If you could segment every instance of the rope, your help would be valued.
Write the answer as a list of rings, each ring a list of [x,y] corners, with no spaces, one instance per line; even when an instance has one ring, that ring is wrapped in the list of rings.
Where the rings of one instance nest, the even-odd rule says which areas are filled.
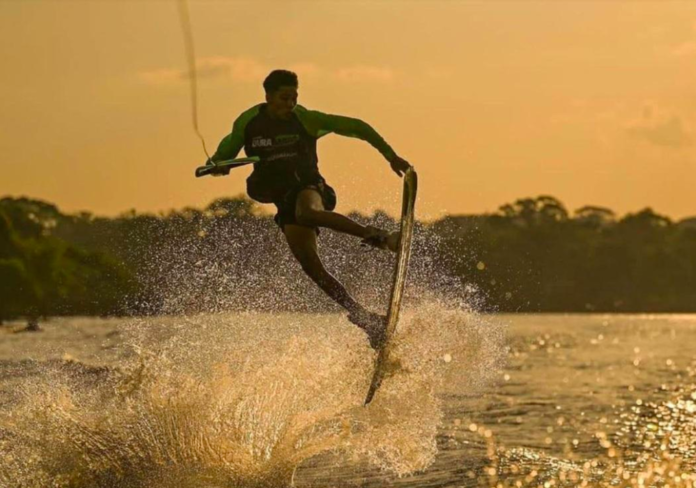
[[[206,147],[205,141],[200,131],[198,121],[197,75],[195,61],[194,43],[187,0],[178,0],[177,2],[184,42],[188,66],[188,76],[190,89],[191,109],[191,114],[193,127],[196,134],[200,140],[205,154],[208,160],[211,159]]]

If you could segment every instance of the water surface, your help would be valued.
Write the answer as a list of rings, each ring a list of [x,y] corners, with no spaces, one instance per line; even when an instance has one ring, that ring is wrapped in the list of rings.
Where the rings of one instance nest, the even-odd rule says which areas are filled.
[[[363,334],[338,314],[228,314],[134,320],[73,318],[51,320],[40,333],[16,333],[11,325],[0,329],[0,487],[157,487],[310,486],[314,487],[397,486],[652,486],[693,486],[696,434],[696,315],[481,315],[432,303],[407,311],[395,342],[393,371],[368,409],[362,406],[374,359]]]

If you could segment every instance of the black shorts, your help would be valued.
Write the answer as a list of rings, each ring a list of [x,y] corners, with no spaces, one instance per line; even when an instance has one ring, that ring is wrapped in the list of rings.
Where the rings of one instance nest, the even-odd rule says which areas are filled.
[[[296,203],[300,192],[306,189],[315,189],[321,196],[324,208],[330,211],[335,209],[337,202],[335,190],[323,181],[313,184],[299,185],[287,192],[283,198],[273,203],[275,204],[278,210],[274,220],[282,230],[286,224],[293,224],[297,225],[296,216]]]
[[[277,208],[277,213],[274,220],[282,230],[286,224],[293,224],[297,225],[296,216],[296,204],[299,193],[306,189],[314,189],[321,195],[322,201],[325,209],[330,211],[335,209],[337,202],[336,194],[333,188],[327,184],[324,179],[320,177],[316,182],[308,183],[297,183],[289,188],[285,187],[274,187],[250,177],[247,181],[247,192],[251,198],[262,203],[273,203]]]

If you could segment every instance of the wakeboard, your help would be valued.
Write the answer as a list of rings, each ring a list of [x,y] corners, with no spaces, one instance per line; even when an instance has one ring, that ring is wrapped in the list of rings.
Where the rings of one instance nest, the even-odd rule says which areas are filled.
[[[401,223],[400,225],[401,235],[398,249],[387,319],[385,340],[376,358],[372,380],[365,401],[365,405],[370,403],[381,384],[385,374],[390,345],[390,339],[394,333],[398,324],[399,316],[407,275],[412,240],[418,179],[415,171],[412,166],[406,172],[404,176]]]

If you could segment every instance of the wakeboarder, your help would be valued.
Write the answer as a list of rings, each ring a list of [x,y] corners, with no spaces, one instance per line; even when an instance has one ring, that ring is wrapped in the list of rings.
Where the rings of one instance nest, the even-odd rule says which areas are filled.
[[[335,211],[337,199],[334,189],[325,182],[318,169],[317,142],[320,137],[333,133],[366,141],[379,151],[390,164],[393,171],[400,177],[411,167],[409,163],[397,155],[387,142],[368,124],[358,119],[310,110],[298,104],[298,76],[291,71],[273,70],[263,82],[266,102],[256,105],[242,113],[234,122],[232,132],[221,141],[215,153],[205,164],[213,166],[207,174],[226,175],[231,169],[217,163],[235,158],[243,147],[247,157],[259,159],[247,181],[247,192],[250,198],[261,203],[272,203],[277,207],[276,222],[284,234],[290,249],[306,274],[333,300],[348,311],[348,319],[366,332],[373,348],[378,349],[384,340],[385,330],[385,317],[369,311],[354,299],[345,288],[324,266],[318,254],[317,243],[318,228],[323,227],[360,238],[364,244],[396,252],[399,242],[399,233],[386,231],[372,226],[364,226]]]

